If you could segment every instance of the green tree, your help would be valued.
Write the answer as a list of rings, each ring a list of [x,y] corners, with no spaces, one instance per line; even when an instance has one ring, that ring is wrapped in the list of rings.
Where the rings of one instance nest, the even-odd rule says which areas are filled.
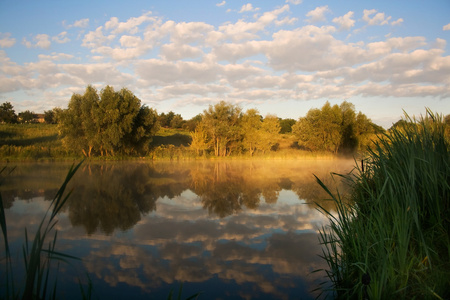
[[[300,119],[292,128],[293,132],[298,139],[298,143],[300,146],[313,151],[321,150],[322,151],[328,151],[336,153],[339,149],[341,138],[341,127],[342,117],[340,109],[337,105],[331,106],[328,101],[321,109],[313,109],[309,110],[306,116]]]
[[[358,144],[358,140],[356,132],[355,124],[356,120],[355,113],[355,109],[353,104],[346,101],[341,103],[340,108],[342,116],[341,129],[341,138],[340,149],[347,152],[353,152],[357,148]]]
[[[202,120],[202,116],[203,115],[199,114],[188,120],[183,124],[183,128],[191,132],[195,131],[195,130],[197,126],[201,121]]]
[[[172,111],[168,112],[170,113],[164,114],[166,113],[162,113],[158,116],[158,120],[161,127],[170,127],[171,125],[172,120],[175,116],[175,113]]]
[[[35,113],[30,111],[31,110],[27,110],[18,114],[18,119],[19,119],[21,123],[30,123],[34,122],[35,118],[36,118],[36,114]]]
[[[242,116],[241,125],[243,137],[243,143],[244,147],[252,157],[256,149],[260,139],[259,133],[261,126],[261,116],[258,111],[259,110],[254,109],[250,109]]]
[[[209,142],[208,141],[208,134],[206,129],[203,124],[200,123],[195,129],[195,130],[190,133],[192,140],[190,146],[190,147],[196,151],[197,155],[203,154],[206,149],[207,151]]]
[[[14,111],[13,106],[10,102],[6,102],[0,105],[0,123],[16,123],[17,121],[17,116]]]
[[[177,115],[174,115],[170,122],[170,127],[178,129],[178,128],[182,128],[183,125],[185,121],[183,119],[180,114],[175,114]]]
[[[111,87],[107,86],[101,90],[100,95],[93,86],[88,86],[85,91],[84,95],[74,94],[70,102],[68,108],[61,113],[60,133],[64,136],[63,141],[67,148],[82,152],[86,157],[90,157],[93,152],[113,155],[117,152],[129,154],[148,150],[148,145],[158,128],[157,115],[156,111],[141,105],[139,99],[130,91],[124,88],[117,92]]]
[[[54,110],[46,110],[48,111],[44,111],[44,119],[45,123],[50,124],[56,124],[56,118]]]
[[[225,101],[221,101],[214,106],[210,105],[208,109],[204,111],[202,121],[205,127],[208,131],[209,140],[211,141],[215,156],[225,156],[230,154],[234,143],[240,139],[240,132],[239,123],[241,115],[241,108],[225,102]]]
[[[290,133],[292,132],[292,127],[296,122],[296,120],[290,118],[284,119],[280,118],[279,120],[280,124],[280,132],[281,134]]]
[[[79,94],[73,94],[67,108],[60,113],[60,119],[61,121],[58,126],[59,128],[59,133],[62,137],[62,141],[65,148],[71,151],[76,152],[80,152],[87,157],[88,149],[87,144],[88,144],[85,136],[85,132],[83,128],[82,118],[82,114],[81,105],[83,100],[83,96]]]
[[[267,115],[264,119],[261,125],[258,136],[259,136],[258,147],[264,153],[271,150],[271,149],[277,142],[277,138],[281,129],[278,117],[274,115]]]

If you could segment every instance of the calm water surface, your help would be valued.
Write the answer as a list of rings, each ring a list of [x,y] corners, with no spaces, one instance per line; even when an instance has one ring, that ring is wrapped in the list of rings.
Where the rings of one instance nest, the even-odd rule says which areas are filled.
[[[353,167],[354,161],[239,161],[221,162],[96,163],[85,163],[71,182],[72,194],[63,212],[59,216],[57,250],[81,258],[81,262],[74,261],[72,265],[60,264],[58,278],[61,299],[79,299],[78,277],[85,281],[87,273],[94,287],[93,297],[101,299],[166,299],[171,289],[176,293],[183,282],[183,299],[201,290],[200,299],[313,299],[318,294],[310,292],[325,280],[324,273],[310,273],[326,266],[319,257],[321,250],[318,240],[318,229],[328,221],[309,203],[317,201],[332,210],[331,203],[321,200],[327,197],[315,181],[314,173],[328,184],[334,185],[329,172],[348,173]],[[25,228],[33,235],[51,200],[62,183],[70,165],[63,163],[19,164],[10,175],[2,174],[3,180],[0,190],[6,210],[9,240],[16,253],[13,258],[20,262]],[[344,184],[337,182],[341,190],[345,189]],[[19,278],[21,274],[18,269],[15,274]]]

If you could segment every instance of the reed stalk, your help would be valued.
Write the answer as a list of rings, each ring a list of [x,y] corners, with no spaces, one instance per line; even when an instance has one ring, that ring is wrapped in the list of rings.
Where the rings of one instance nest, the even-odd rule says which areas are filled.
[[[351,175],[343,175],[353,187],[350,199],[344,199],[337,193],[333,193],[317,178],[318,182],[336,204],[336,212],[328,211],[319,205],[319,209],[330,219],[329,225],[323,227],[320,232],[320,240],[324,247],[322,256],[328,264],[327,276],[331,281],[335,297],[341,299],[389,299],[393,298],[424,299],[448,299],[450,282],[450,243],[449,239],[450,215],[450,144],[445,135],[445,124],[441,116],[433,114],[428,109],[426,117],[416,120],[406,115],[407,127],[397,128],[380,138],[368,153],[364,170],[358,166]]]

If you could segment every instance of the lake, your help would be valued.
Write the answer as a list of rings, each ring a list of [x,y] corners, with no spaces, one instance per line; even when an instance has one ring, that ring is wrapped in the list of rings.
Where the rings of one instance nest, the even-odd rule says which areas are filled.
[[[332,211],[333,207],[326,194],[315,181],[314,173],[333,189],[337,187],[345,194],[346,184],[330,177],[330,172],[347,173],[354,167],[354,160],[303,161],[297,160],[261,161],[238,161],[84,163],[69,184],[73,191],[57,222],[58,237],[56,247],[61,252],[81,258],[81,261],[59,264],[58,283],[61,299],[80,299],[78,277],[85,283],[88,276],[94,288],[93,297],[101,299],[166,299],[172,288],[176,297],[182,282],[184,299],[197,292],[203,292],[198,299],[314,299],[318,292],[311,292],[326,280],[324,272],[311,273],[327,266],[319,256],[322,251],[318,241],[318,229],[328,221],[311,203],[318,202]],[[42,217],[65,177],[70,166],[66,163],[17,163],[12,173],[3,172],[0,190],[6,210],[8,233],[14,261],[21,261],[25,226],[29,236],[33,236]],[[15,270],[15,276],[20,277],[22,271]],[[2,239],[1,252],[4,258],[4,248]]]

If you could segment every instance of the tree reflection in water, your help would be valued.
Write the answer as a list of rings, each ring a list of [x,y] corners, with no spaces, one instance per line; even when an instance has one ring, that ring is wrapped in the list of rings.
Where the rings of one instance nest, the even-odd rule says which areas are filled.
[[[68,252],[82,258],[100,298],[119,297],[124,294],[129,298],[167,298],[169,288],[177,287],[178,282],[184,282],[185,293],[205,291],[204,299],[286,299],[311,298],[309,291],[320,279],[320,273],[310,274],[314,269],[326,267],[318,256],[321,252],[316,229],[325,222],[324,217],[312,206],[304,204],[316,201],[331,210],[331,202],[320,200],[327,197],[315,182],[314,173],[330,186],[334,183],[329,175],[331,171],[346,172],[351,169],[353,162],[266,161],[262,162],[248,161],[181,162],[150,163],[86,163],[71,183],[73,192],[59,223],[62,233],[58,235],[58,241],[64,244]],[[25,181],[26,171],[18,170],[20,179],[13,177],[2,188],[10,208],[6,211],[11,219],[36,220],[31,211],[20,212],[14,211],[16,201],[32,195],[47,198],[45,189],[54,190],[61,180],[46,184],[44,189],[37,189],[41,182],[39,178],[57,177],[48,167],[33,168],[32,182]],[[23,234],[23,229],[11,228],[13,237]],[[22,190],[13,183],[22,183],[28,187],[27,191]],[[344,188],[342,182],[337,181],[335,187]],[[61,167],[61,179],[66,169]]]

